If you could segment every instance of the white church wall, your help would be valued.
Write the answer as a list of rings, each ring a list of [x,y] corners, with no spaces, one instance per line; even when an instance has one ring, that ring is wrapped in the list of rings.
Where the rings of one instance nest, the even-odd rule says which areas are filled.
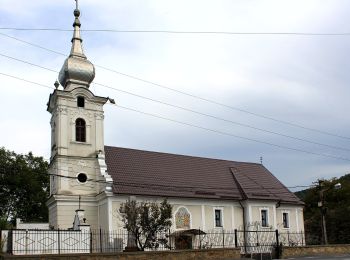
[[[234,215],[232,211],[232,206],[226,206],[224,207],[223,208],[223,220],[224,220],[223,224],[223,228],[227,230],[234,230],[235,227],[232,224],[232,219],[234,222]]]
[[[98,205],[98,228],[105,230],[109,230],[108,221],[108,204],[107,200],[102,200]]]
[[[272,201],[250,201],[243,203],[246,211],[247,225],[254,229],[258,226],[262,229],[277,229],[282,232],[304,232],[303,209],[300,205],[278,205],[277,207],[277,202]],[[268,222],[266,227],[262,227],[262,210],[267,210]],[[289,228],[283,228],[283,213],[288,213],[288,220]]]
[[[289,231],[297,231],[297,217],[296,212],[294,208],[290,207],[282,206],[284,207],[280,207],[276,210],[277,220],[277,225],[279,229]],[[283,225],[283,213],[287,213],[288,215],[288,221],[289,227],[287,228],[286,229]]]
[[[231,230],[243,228],[243,210],[237,201],[227,201],[199,199],[173,198],[168,198],[169,203],[173,206],[173,224],[172,229],[177,231],[175,215],[179,208],[183,207],[190,213],[190,224],[188,228],[194,229],[211,230],[220,229]],[[290,205],[276,208],[276,202],[266,201],[253,201],[244,203],[245,211],[248,226],[254,227],[258,222],[261,227],[261,210],[264,209],[268,210],[268,228],[273,230],[277,228],[281,231],[287,231],[291,232],[302,231],[304,226],[302,207]],[[122,196],[114,195],[109,197],[105,197],[101,194],[99,198],[91,198],[91,201],[82,201],[81,208],[85,210],[85,214],[88,224],[90,224],[92,229],[115,230],[123,229],[123,224],[119,211],[120,205],[130,199],[130,196]],[[78,207],[75,196],[66,196],[66,199],[58,202],[56,207],[55,204],[50,205],[50,225],[61,228],[67,228],[71,227],[75,212]],[[220,209],[222,214],[222,227],[215,227],[215,209]],[[162,198],[139,196],[131,196],[138,201],[151,201],[161,202]],[[283,212],[289,212],[289,229],[282,229],[282,216]],[[73,201],[69,202],[68,197]],[[111,202],[108,205],[108,198]]]
[[[121,201],[113,201],[112,204],[112,227],[117,230],[122,229],[124,224],[123,223],[121,219],[121,217],[119,213],[119,210],[122,203]],[[123,202],[125,202],[124,200]]]
[[[56,229],[58,228],[63,229],[67,229],[72,227],[75,214],[75,210],[79,209],[79,204],[77,196],[59,195],[54,195],[55,198],[51,197],[48,202],[49,214],[49,224]],[[97,202],[95,197],[82,197],[81,199],[80,208],[85,210],[85,216],[87,223],[91,225],[91,228],[98,228]]]
[[[48,210],[49,214],[48,216],[49,218],[49,226],[54,227],[58,227],[57,214],[57,204],[51,204],[48,206]]]
[[[244,224],[243,217],[243,208],[242,210],[241,206],[233,206],[234,212],[234,228],[241,229],[243,228],[243,222]]]
[[[275,212],[274,208],[275,202],[269,202],[271,201],[266,202],[262,201],[257,201],[259,202],[250,202],[248,203],[248,207],[249,213],[250,211],[248,225],[250,226],[254,226],[258,223],[262,228],[276,229],[276,221]],[[262,227],[261,224],[262,214],[261,210],[266,210],[267,212],[267,225],[266,227]]]
[[[204,206],[205,218],[206,222],[205,220],[205,226],[207,230],[210,230],[214,228],[214,217],[212,213],[213,213],[212,208],[211,206],[205,205]]]
[[[302,207],[298,207],[295,209],[296,213],[296,224],[298,228],[299,231],[304,231],[304,220],[303,209]]]
[[[243,222],[243,218],[242,211],[238,203],[233,201],[208,200],[204,199],[169,198],[168,201],[173,207],[173,216],[172,223],[173,221],[172,229],[176,231],[176,221],[175,216],[178,210],[183,207],[190,213],[190,223],[189,228],[193,229],[197,229],[199,228],[203,230],[219,229],[215,227],[214,209],[220,208],[222,212],[223,227],[220,229],[232,230],[241,226]],[[123,223],[118,212],[121,204],[127,201],[131,197],[127,196],[114,196],[112,199],[112,229],[118,229],[123,228]],[[159,198],[142,196],[133,196],[138,201],[161,202],[163,198]],[[107,210],[107,208],[100,207],[99,210]]]

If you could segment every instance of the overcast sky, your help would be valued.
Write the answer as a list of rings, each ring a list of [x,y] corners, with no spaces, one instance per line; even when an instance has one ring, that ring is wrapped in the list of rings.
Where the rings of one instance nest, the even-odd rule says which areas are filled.
[[[350,15],[350,2],[334,0],[249,1],[219,0],[156,0],[100,1],[80,0],[82,29],[112,30],[259,33],[263,34],[218,34],[119,32],[82,32],[85,53],[90,61],[97,65],[183,92],[229,106],[225,107],[185,95],[97,67],[94,82],[227,120],[220,120],[193,113],[92,84],[91,89],[96,95],[113,97],[122,106],[216,131],[209,131],[168,121],[109,105],[105,105],[105,145],[240,161],[259,162],[262,155],[264,165],[287,186],[307,185],[319,178],[337,177],[348,173],[350,169],[349,99],[350,65],[350,35],[320,35],[264,34],[269,33],[349,33]],[[0,74],[0,145],[19,153],[29,152],[49,158],[50,144],[50,115],[45,109],[51,90],[12,78]],[[30,31],[0,29],[0,72],[52,87],[58,74],[12,60],[3,56],[9,56],[59,71],[66,57],[24,43],[8,36],[69,55],[72,31]],[[71,0],[50,1],[44,0],[18,1],[0,0],[0,28],[55,28],[65,30],[72,29],[75,1]],[[329,133],[328,135],[266,119],[253,113]],[[290,136],[295,139],[253,129],[257,128]],[[283,149],[276,146],[288,147],[295,150]],[[233,108],[251,112],[245,113]],[[251,126],[244,127],[237,123]],[[246,140],[253,139],[260,142]]]

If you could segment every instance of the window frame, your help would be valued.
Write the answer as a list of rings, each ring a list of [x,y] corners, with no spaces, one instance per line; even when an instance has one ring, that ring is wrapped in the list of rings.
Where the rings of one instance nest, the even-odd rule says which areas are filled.
[[[290,227],[290,215],[288,211],[283,211],[282,214],[282,225],[284,229],[289,229]],[[286,215],[286,222],[284,216]]]
[[[77,107],[81,108],[85,108],[85,98],[82,96],[78,96],[77,99]]]
[[[223,213],[223,208],[215,207],[213,208],[214,214],[214,227],[217,228],[223,228],[224,224]],[[217,211],[220,212],[220,217],[219,221],[221,225],[217,225],[216,213]]]
[[[75,121],[75,141],[78,142],[86,143],[86,121],[82,118],[77,118]],[[81,123],[83,124],[80,124]]]
[[[268,228],[269,226],[269,212],[268,208],[261,208],[260,211],[260,216],[261,226],[264,228]],[[263,218],[264,214],[262,213],[264,212],[266,213],[265,218],[264,220]]]

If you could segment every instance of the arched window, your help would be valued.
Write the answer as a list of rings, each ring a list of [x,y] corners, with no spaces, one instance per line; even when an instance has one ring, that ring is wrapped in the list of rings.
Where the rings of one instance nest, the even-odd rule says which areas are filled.
[[[179,229],[190,229],[191,218],[190,214],[186,208],[182,207],[180,207],[177,211],[175,215],[175,220],[176,228]]]
[[[76,141],[81,142],[86,142],[86,124],[84,120],[80,118],[78,118],[75,123],[76,133]]]

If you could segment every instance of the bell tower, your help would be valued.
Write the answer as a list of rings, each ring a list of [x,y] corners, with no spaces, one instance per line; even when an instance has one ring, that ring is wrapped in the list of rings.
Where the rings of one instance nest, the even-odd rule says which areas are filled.
[[[59,82],[55,82],[55,91],[50,95],[46,110],[51,113],[51,152],[49,172],[50,176],[50,198],[48,202],[50,224],[56,228],[66,228],[71,227],[71,222],[78,205],[79,196],[86,207],[85,211],[88,221],[93,222],[97,221],[96,196],[102,193],[111,193],[111,186],[112,180],[106,171],[106,166],[104,160],[104,116],[103,105],[110,99],[103,97],[96,96],[88,89],[95,76],[95,69],[93,64],[88,60],[83,51],[82,42],[80,31],[81,24],[79,19],[80,13],[77,1],[74,13],[73,33],[71,50],[60,71],[58,78]],[[90,223],[93,227],[96,223]]]

